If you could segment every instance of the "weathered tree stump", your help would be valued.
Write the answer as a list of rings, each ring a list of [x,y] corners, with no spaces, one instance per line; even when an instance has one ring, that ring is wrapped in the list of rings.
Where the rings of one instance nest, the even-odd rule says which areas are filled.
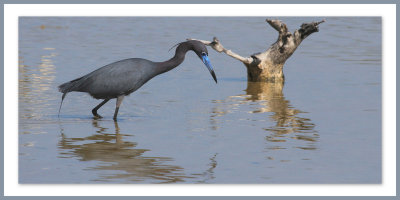
[[[248,57],[243,57],[230,50],[225,49],[218,39],[214,36],[213,41],[199,40],[206,45],[210,46],[216,51],[220,53],[222,52],[242,62],[247,68],[248,81],[257,82],[283,82],[284,80],[283,66],[286,61],[294,52],[304,39],[313,33],[319,31],[318,25],[326,21],[324,20],[319,22],[303,23],[299,29],[294,31],[294,33],[289,32],[286,24],[279,20],[273,20],[267,19],[266,21],[280,34],[276,42],[268,49],[264,52],[254,54]],[[198,40],[196,39],[187,39],[190,40]]]

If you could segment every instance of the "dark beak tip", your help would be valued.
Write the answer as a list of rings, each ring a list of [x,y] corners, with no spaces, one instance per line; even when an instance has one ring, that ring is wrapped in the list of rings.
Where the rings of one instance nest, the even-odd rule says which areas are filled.
[[[211,73],[211,74],[216,84],[218,83],[217,78],[214,72]]]

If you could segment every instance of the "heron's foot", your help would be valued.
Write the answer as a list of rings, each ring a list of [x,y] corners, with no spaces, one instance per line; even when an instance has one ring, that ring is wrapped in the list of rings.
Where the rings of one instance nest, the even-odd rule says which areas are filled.
[[[104,118],[102,116],[97,114],[96,116],[95,114],[93,118],[95,119],[99,119]]]
[[[95,119],[97,119],[104,118],[102,116],[97,113],[97,111],[93,110],[92,109],[92,113]]]

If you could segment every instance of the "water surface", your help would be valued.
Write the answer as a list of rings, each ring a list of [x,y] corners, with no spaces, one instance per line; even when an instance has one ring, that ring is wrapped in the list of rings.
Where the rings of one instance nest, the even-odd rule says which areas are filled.
[[[305,40],[287,62],[284,68],[286,80],[284,84],[247,82],[246,69],[242,63],[209,48],[209,56],[219,81],[217,85],[194,53],[188,53],[182,65],[169,72],[156,77],[125,99],[120,110],[118,122],[112,120],[115,104],[113,99],[98,111],[105,118],[97,120],[92,118],[91,109],[101,102],[83,93],[69,93],[64,102],[60,117],[56,117],[62,95],[56,90],[58,85],[81,76],[109,63],[126,58],[139,57],[162,62],[173,56],[173,51],[167,52],[173,45],[189,38],[210,40],[216,35],[225,47],[243,56],[266,50],[277,38],[277,32],[265,22],[265,17],[167,17],[20,17],[19,24],[19,183],[381,183],[381,141],[382,136],[381,117],[382,58],[381,51],[381,18],[370,17],[330,18],[320,26],[320,32],[314,33]],[[304,22],[318,21],[322,18],[280,17],[292,32]]]

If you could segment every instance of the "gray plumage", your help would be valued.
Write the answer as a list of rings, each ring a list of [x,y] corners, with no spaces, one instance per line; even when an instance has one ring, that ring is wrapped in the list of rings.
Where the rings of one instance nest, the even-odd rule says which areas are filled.
[[[153,71],[153,62],[144,59],[136,58],[130,58],[112,63],[96,70],[82,77],[63,84],[59,86],[60,92],[64,93],[73,92],[71,91],[85,92],[89,93],[93,98],[100,99],[115,98],[121,95],[128,95],[136,90],[152,77],[150,75],[156,75]]]
[[[76,91],[89,93],[93,98],[105,100],[92,110],[93,116],[101,118],[101,116],[97,114],[97,110],[111,99],[118,98],[114,115],[114,121],[117,118],[118,110],[124,96],[128,95],[135,91],[152,78],[162,73],[164,73],[176,67],[183,62],[187,51],[191,50],[195,52],[208,68],[216,83],[217,81],[216,77],[208,58],[208,52],[206,47],[201,42],[195,41],[181,42],[176,49],[175,56],[172,58],[164,62],[154,62],[140,58],[131,58],[115,62],[100,68],[84,76],[60,85],[58,90],[63,93],[60,108],[67,93]]]

